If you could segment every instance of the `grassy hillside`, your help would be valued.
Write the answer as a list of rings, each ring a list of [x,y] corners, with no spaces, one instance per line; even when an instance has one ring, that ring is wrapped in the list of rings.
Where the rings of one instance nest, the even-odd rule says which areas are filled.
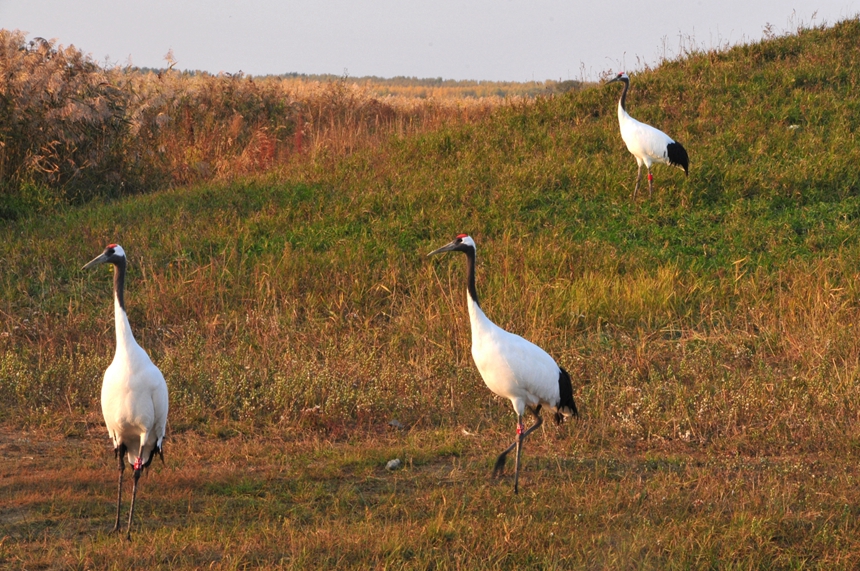
[[[171,391],[170,432],[181,435],[280,430],[373,448],[356,429],[379,435],[394,417],[432,441],[432,459],[469,452],[488,456],[514,433],[509,404],[489,396],[470,360],[463,260],[453,255],[429,261],[425,253],[468,231],[478,242],[478,289],[489,318],[543,346],[571,373],[583,417],[549,442],[538,439],[525,463],[541,503],[560,493],[593,515],[617,514],[597,527],[566,513],[553,520],[582,532],[578,562],[598,545],[607,565],[706,566],[729,556],[744,566],[856,565],[856,501],[841,494],[856,483],[860,424],[860,344],[853,330],[860,317],[860,147],[856,136],[860,125],[860,20],[727,50],[697,54],[633,76],[627,107],[632,115],[664,130],[687,146],[691,173],[657,166],[653,199],[631,200],[636,165],[618,136],[615,112],[619,86],[599,87],[499,108],[481,122],[445,126],[343,156],[326,155],[239,182],[192,187],[81,207],[0,226],[0,421],[13,426],[48,426],[81,436],[81,418],[97,426],[100,378],[113,353],[109,273],[79,270],[109,242],[121,243],[130,256],[127,302],[134,334],[163,370]],[[460,524],[437,520],[434,539],[410,548],[419,565],[433,560],[432,547],[450,540],[465,557],[502,567],[529,564],[564,567],[565,556],[554,547],[543,560],[529,559],[527,543],[505,551],[511,557],[491,564],[492,544],[505,544],[505,528],[490,524],[503,491],[492,486],[491,507],[462,506],[476,528],[486,524],[494,541],[469,543]],[[293,514],[294,540],[313,550],[317,516]],[[639,500],[602,497],[589,504],[590,489],[608,485],[643,492]],[[404,564],[395,546],[371,542],[376,564]],[[419,481],[407,496],[421,507],[441,501]],[[427,435],[462,429],[481,433],[481,451],[460,438]],[[554,453],[568,468],[538,484]],[[732,504],[721,493],[734,478],[745,501]],[[812,473],[781,480],[798,465],[819,466],[822,482]],[[416,507],[416,530],[426,531],[435,513]],[[481,478],[488,466],[469,455],[468,477]],[[702,544],[666,522],[684,521],[703,538]],[[332,539],[336,553],[351,554],[346,535]],[[365,481],[378,502],[392,490]],[[550,521],[537,517],[536,536],[551,533]],[[298,481],[314,481],[313,470],[294,468]],[[370,480],[376,472],[361,459],[356,470]],[[389,514],[382,528],[396,530],[400,516]],[[423,444],[402,444],[420,456]]]
[[[695,362],[692,389],[722,382],[794,371],[790,377],[830,379],[834,365],[856,353],[848,329],[856,312],[854,260],[857,246],[858,144],[854,35],[859,27],[855,21],[720,53],[698,55],[634,77],[629,106],[633,115],[663,127],[690,149],[692,166],[688,181],[675,169],[655,168],[657,189],[653,200],[631,201],[635,164],[617,134],[614,85],[500,110],[487,121],[389,142],[386,147],[234,184],[183,189],[72,210],[3,226],[4,392],[20,410],[92,409],[102,367],[111,358],[109,277],[83,274],[78,268],[109,241],[121,242],[130,254],[130,315],[138,335],[173,380],[175,421],[194,418],[197,408],[264,421],[317,404],[334,419],[359,418],[392,409],[423,418],[460,405],[474,406],[480,384],[470,365],[460,259],[426,260],[424,254],[459,231],[471,232],[479,243],[479,285],[488,313],[498,322],[545,345],[591,383],[578,388],[587,405],[604,378],[607,391],[655,380],[677,385],[692,347],[709,354],[746,347],[749,365],[729,374]],[[660,416],[684,406],[673,397]],[[665,434],[666,427],[648,426],[641,434]],[[591,416],[609,412],[597,406]]]

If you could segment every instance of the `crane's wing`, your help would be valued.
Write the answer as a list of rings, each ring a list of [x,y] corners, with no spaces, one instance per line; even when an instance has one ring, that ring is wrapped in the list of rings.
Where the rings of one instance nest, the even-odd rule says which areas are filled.
[[[650,162],[668,162],[667,149],[668,145],[674,142],[670,137],[661,131],[651,126],[629,117],[621,129],[622,138],[631,154],[638,157],[650,159]]]
[[[167,417],[169,405],[169,399],[167,386],[163,376],[159,369],[153,365],[153,367],[157,373],[157,379],[153,378],[155,382],[152,393],[152,397],[154,410],[154,424],[157,437],[157,445],[160,450],[166,430]]]
[[[555,408],[559,401],[559,379],[560,369],[553,359],[541,348],[518,335],[506,331],[487,319],[480,308],[476,308],[472,323],[472,355],[476,365],[487,387],[501,397],[510,399],[519,413],[519,405],[534,406],[541,404]]]

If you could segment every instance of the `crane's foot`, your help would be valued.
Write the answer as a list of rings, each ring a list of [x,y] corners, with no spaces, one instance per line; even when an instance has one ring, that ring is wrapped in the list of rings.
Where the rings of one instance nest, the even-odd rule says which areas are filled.
[[[518,422],[517,429],[518,440],[517,440],[501,453],[498,457],[493,470],[493,477],[499,477],[504,471],[507,455],[515,448],[523,431],[523,426],[521,422]]]
[[[492,475],[493,478],[499,478],[503,473],[505,468],[507,452],[505,452],[498,457],[493,470]]]

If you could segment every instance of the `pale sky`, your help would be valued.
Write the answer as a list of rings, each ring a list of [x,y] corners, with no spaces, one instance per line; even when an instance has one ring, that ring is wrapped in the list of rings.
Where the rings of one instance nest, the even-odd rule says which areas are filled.
[[[0,28],[25,30],[30,38],[39,36],[76,46],[99,61],[150,67],[166,67],[164,56],[172,49],[179,69],[259,75],[289,73],[431,77],[504,81],[596,79],[602,71],[633,71],[679,53],[680,40],[708,48],[760,39],[768,22],[778,34],[795,29],[800,25],[831,24],[860,13],[860,0],[604,0],[207,0],[78,0],[0,0]]]

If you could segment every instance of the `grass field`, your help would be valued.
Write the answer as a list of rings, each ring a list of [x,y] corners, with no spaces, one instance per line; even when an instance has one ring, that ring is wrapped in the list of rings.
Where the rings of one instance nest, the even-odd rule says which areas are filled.
[[[617,134],[615,85],[499,106],[482,118],[389,137],[347,153],[321,153],[259,175],[53,209],[0,223],[0,535],[0,565],[21,568],[248,568],[258,566],[290,568],[856,568],[860,423],[860,270],[859,23],[856,19],[732,49],[697,53],[633,75],[628,107],[632,116],[665,129],[691,152],[691,173],[656,167],[654,198],[631,199],[636,166]],[[99,383],[114,350],[109,273],[79,270],[109,242],[121,243],[129,255],[127,303],[134,334],[164,372],[172,395],[166,456],[141,482],[139,529],[132,545],[107,535],[113,516],[116,471],[98,409]],[[478,288],[485,311],[493,321],[542,345],[570,372],[582,418],[559,429],[547,426],[526,442],[521,496],[513,497],[511,479],[488,480],[494,457],[515,436],[511,405],[489,395],[470,360],[463,259],[425,257],[460,232],[469,232],[478,243]],[[394,456],[406,462],[400,471],[384,470]],[[395,418],[408,430],[387,428]]]
[[[166,465],[158,465],[141,480],[137,530],[131,543],[110,534],[115,497],[102,426],[92,425],[77,435],[47,437],[36,432],[3,431],[0,449],[10,472],[3,475],[3,563],[10,568],[34,569],[193,568],[499,568],[503,569],[634,568],[855,568],[860,562],[858,539],[858,471],[855,464],[825,453],[758,456],[715,453],[683,442],[620,447],[615,443],[592,449],[577,442],[583,427],[559,436],[552,428],[529,442],[521,495],[512,495],[510,478],[490,481],[488,474],[500,441],[510,435],[488,426],[468,435],[455,427],[419,429],[407,433],[357,432],[335,440],[319,434],[271,430],[247,435],[186,432],[172,434]],[[391,458],[402,458],[406,467],[389,473],[383,466]]]

